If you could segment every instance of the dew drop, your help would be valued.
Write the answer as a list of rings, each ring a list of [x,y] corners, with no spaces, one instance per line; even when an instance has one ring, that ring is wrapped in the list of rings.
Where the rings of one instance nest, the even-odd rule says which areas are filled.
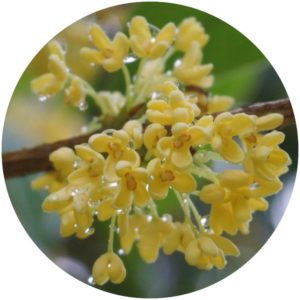
[[[88,235],[92,235],[95,231],[94,227],[90,227],[88,228],[83,232]]]
[[[151,215],[148,215],[146,219],[147,219],[147,222],[151,222],[153,218]]]
[[[129,64],[135,62],[138,58],[137,56],[132,53],[129,53],[123,60],[123,61],[125,64]]]
[[[75,170],[78,166],[78,161],[74,161],[73,166],[73,167]]]
[[[172,216],[169,214],[164,214],[161,219],[163,222],[171,222],[172,220]]]
[[[151,95],[151,99],[158,99],[161,95],[161,94],[157,92],[153,92]]]
[[[202,215],[201,222],[201,223],[205,229],[208,229],[209,227],[209,216],[207,215],[203,216]]]
[[[120,248],[119,250],[118,248],[118,254],[121,256],[123,256],[125,253],[124,249]]]
[[[160,29],[152,24],[148,23],[148,26],[150,30],[152,36],[155,36],[159,33]]]
[[[70,194],[73,198],[74,197],[78,194],[79,190],[76,188],[72,190]]]
[[[88,283],[91,285],[95,285],[96,283],[93,277],[94,276],[90,276],[88,279]]]
[[[50,97],[50,95],[42,95],[38,97],[38,98],[40,102],[44,102],[48,100]]]
[[[135,233],[138,233],[139,232],[139,228],[137,227],[135,227],[134,230]]]
[[[122,209],[117,209],[116,212],[118,215],[124,214],[124,210]]]
[[[181,59],[177,59],[174,64],[175,67],[179,67],[181,65],[182,61]]]
[[[84,101],[80,102],[80,103],[78,107],[80,111],[84,111],[87,110],[88,107],[87,102]]]
[[[100,200],[92,200],[94,201],[91,200],[89,201],[88,202],[89,207],[93,209],[97,209],[100,203]]]
[[[110,262],[107,266],[109,268],[113,267],[112,266]]]

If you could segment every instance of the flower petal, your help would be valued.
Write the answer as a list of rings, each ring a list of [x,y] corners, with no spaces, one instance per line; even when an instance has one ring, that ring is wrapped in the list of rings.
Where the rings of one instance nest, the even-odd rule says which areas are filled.
[[[193,176],[192,175],[185,172],[178,172],[177,174],[176,172],[175,178],[171,183],[171,184],[178,192],[183,193],[187,193],[192,192],[196,190],[197,184]]]

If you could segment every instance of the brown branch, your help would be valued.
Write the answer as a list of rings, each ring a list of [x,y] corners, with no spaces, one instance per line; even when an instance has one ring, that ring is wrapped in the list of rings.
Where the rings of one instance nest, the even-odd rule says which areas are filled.
[[[51,170],[52,166],[48,158],[51,152],[63,146],[72,148],[76,145],[87,142],[89,137],[94,133],[92,133],[81,135],[49,144],[44,144],[28,149],[24,149],[17,151],[5,153],[2,155],[3,169],[5,177],[9,178],[26,175],[43,171]],[[291,124],[295,124],[295,120],[291,104],[288,98],[287,99],[257,103],[230,111],[235,114],[244,112],[248,114],[260,116],[273,112],[281,113],[284,117],[284,122],[283,127]]]

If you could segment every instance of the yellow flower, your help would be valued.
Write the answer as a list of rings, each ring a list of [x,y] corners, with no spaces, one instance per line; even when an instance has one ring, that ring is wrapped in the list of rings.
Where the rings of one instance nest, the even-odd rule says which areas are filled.
[[[255,128],[255,122],[253,118],[243,113],[233,115],[229,112],[225,112],[220,114],[215,118],[214,125],[214,131],[211,143],[213,149],[219,153],[227,160],[233,163],[237,163],[241,162],[244,158],[244,153],[236,141],[233,140],[233,137],[239,137],[245,135],[249,133],[254,132]]]
[[[259,132],[263,131],[267,131],[272,130],[278,127],[283,124],[284,119],[283,115],[278,113],[270,113],[266,115],[259,117],[256,120],[256,130]]]
[[[176,32],[176,26],[172,23],[168,23],[158,32],[156,36],[152,37],[150,30],[149,25],[144,17],[140,16],[136,16],[131,20],[129,28],[130,38],[130,46],[135,55],[139,57],[143,57],[153,59],[157,58],[161,56],[166,52],[173,42]]]
[[[185,193],[191,192],[195,190],[197,185],[195,180],[191,174],[186,171],[181,171],[176,169],[173,165],[169,163],[163,163],[162,165],[160,159],[156,158],[148,162],[147,170],[151,176],[151,180],[149,186],[149,191],[151,195],[154,199],[164,199],[167,195],[170,187],[172,187],[178,191],[178,192]]]
[[[152,100],[147,104],[147,108],[146,115],[148,119],[151,123],[159,123],[163,125],[171,125],[179,122],[188,123],[192,123],[195,117],[196,117],[200,114],[200,110],[194,102],[193,104],[193,99],[187,99],[182,92],[178,90],[175,90],[170,93],[167,101],[163,100]]]
[[[188,264],[195,266],[200,269],[209,270],[214,266],[219,269],[223,269],[227,262],[226,263],[225,255],[239,256],[239,250],[230,240],[223,237],[212,234],[204,234],[206,235],[201,235],[201,237],[189,243],[185,252],[185,258]]]
[[[131,250],[134,242],[139,239],[140,235],[140,233],[148,222],[147,219],[146,215],[137,213],[139,214],[130,215],[128,221],[128,229],[126,233],[120,236],[120,244],[125,253],[129,253]]]
[[[144,144],[150,153],[156,157],[157,157],[161,156],[157,149],[157,144],[159,140],[167,134],[167,129],[166,131],[165,127],[158,123],[155,123],[148,125],[144,133]]]
[[[49,44],[50,55],[48,67],[49,73],[44,74],[35,79],[31,80],[31,87],[34,93],[41,97],[49,97],[55,94],[61,90],[64,86],[66,82],[68,75],[68,69],[65,63],[65,52],[59,44],[58,42],[54,41]]]
[[[282,133],[277,131],[273,131],[264,135],[257,134],[247,138],[247,142],[245,144],[247,148],[246,156],[244,162],[244,166],[245,170],[254,176],[258,180],[262,179],[270,181],[274,180],[279,176],[287,172],[288,171],[288,167],[291,163],[291,160],[287,152],[286,152],[278,146],[284,141],[285,135]]]
[[[65,93],[64,102],[67,104],[69,104],[80,108],[84,106],[86,102],[85,103],[86,91],[82,81],[79,77],[74,77],[71,82],[68,88],[66,90],[65,88]]]
[[[54,151],[50,154],[49,159],[52,163],[54,170],[47,173],[43,175],[32,181],[31,185],[33,189],[40,189],[44,188],[48,190],[49,194],[55,192],[67,185],[67,176],[74,170],[74,166],[76,161],[76,156],[73,150],[66,147],[62,147]]]
[[[201,113],[206,114],[212,114],[224,112],[229,110],[232,106],[234,102],[233,98],[228,96],[214,95],[205,95],[202,93],[192,90],[191,89],[191,93],[197,93],[197,103],[201,110]]]
[[[189,167],[192,163],[193,159],[190,149],[191,147],[206,144],[207,140],[207,136],[200,126],[189,126],[183,123],[178,123],[172,126],[172,136],[168,137],[164,137],[160,139],[157,146],[159,151],[164,157],[169,158],[172,164],[178,168],[185,168]]]
[[[112,252],[107,252],[99,257],[95,262],[92,269],[92,274],[93,278],[98,285],[102,285],[109,281],[109,280],[115,284],[119,284],[124,281],[124,280],[126,276],[126,270],[122,261],[119,256]]]
[[[114,207],[121,209],[126,209],[130,207],[133,202],[136,205],[142,207],[149,203],[150,197],[148,190],[147,192],[146,186],[149,180],[149,176],[147,172],[144,168],[138,168],[134,167],[127,161],[119,161],[116,165],[116,171],[119,178],[118,184],[119,186],[119,190],[114,201]]]
[[[117,162],[121,160],[125,160],[129,162],[134,166],[138,166],[140,163],[140,158],[138,154],[132,149],[128,147],[129,141],[130,143],[130,138],[127,133],[123,130],[113,132],[112,136],[107,135],[102,133],[100,134],[96,134],[90,137],[89,142],[91,148],[98,152],[104,153],[108,153],[108,156],[105,162],[104,167],[104,176],[109,180],[114,180],[118,179],[115,168]]]
[[[89,204],[89,197],[88,193],[79,191],[79,192],[74,194],[73,199],[73,207],[75,223],[75,227],[76,237],[82,239],[86,238],[91,235],[94,231],[95,230],[91,227],[93,223],[93,214],[94,212],[92,208]]]
[[[90,29],[90,34],[92,42],[97,49],[93,49],[85,47],[81,49],[81,55],[91,63],[99,64],[108,72],[114,72],[118,70],[122,67],[123,63],[123,59],[127,56],[129,48],[129,42],[127,37],[123,33],[119,32],[115,35],[114,39],[111,41],[104,31],[98,25],[94,24]]]
[[[190,243],[191,241],[195,239],[195,236],[192,229],[190,224],[186,223],[184,223],[176,222],[175,224],[174,222],[174,227],[171,232],[167,235],[163,243],[163,252],[168,255],[169,255],[176,251],[179,251],[184,253],[187,247]]]
[[[175,45],[177,49],[184,52],[188,51],[193,41],[197,41],[203,48],[205,46],[209,39],[209,37],[205,32],[204,28],[201,23],[197,21],[194,17],[190,17],[183,20],[181,24],[179,25],[178,32],[176,39]]]
[[[123,127],[123,130],[127,132],[127,133],[130,137],[133,143],[134,147],[134,149],[138,149],[142,147],[143,143],[143,129],[141,123],[135,120],[130,120],[125,123]]]
[[[134,86],[135,87],[135,91],[137,95],[142,94],[146,97],[152,97],[156,95],[161,88],[161,87],[166,80],[171,79],[169,75],[164,72],[164,60],[161,58],[156,58],[158,59],[146,61],[143,65],[139,76],[138,76]]]
[[[106,114],[112,116],[117,116],[120,112],[123,107],[124,107],[126,100],[122,93],[121,93],[117,91],[111,92],[106,91],[102,91],[97,94],[97,98],[95,99],[95,103],[99,106],[103,114]]]
[[[89,147],[88,145],[76,145],[75,149],[77,156],[82,160],[82,165],[76,170],[71,173],[68,177],[68,182],[74,185],[81,186],[87,184],[93,184],[91,183],[97,184],[100,180],[103,173],[103,168],[105,161],[102,155]]]
[[[189,49],[185,54],[182,59],[177,61],[173,70],[173,75],[182,83],[186,85],[194,85],[203,88],[209,88],[213,83],[213,77],[210,73],[213,68],[213,64],[207,64],[203,65],[201,64],[202,58],[202,51],[198,42],[192,42],[192,43]]]
[[[211,205],[211,209],[209,219],[210,226],[216,234],[221,234],[223,230],[231,234],[235,234],[239,230],[243,233],[248,233],[249,229],[249,224],[252,218],[252,214],[256,211],[259,210],[265,211],[268,207],[268,202],[261,196],[265,196],[260,189],[259,195],[255,188],[252,188],[251,185],[253,182],[250,175],[243,171],[239,170],[227,170],[219,174],[219,183],[209,184],[203,187],[199,194],[201,200],[206,203]]]
[[[152,263],[156,261],[158,257],[160,247],[162,246],[167,235],[172,231],[173,225],[170,221],[163,221],[160,219],[154,219],[153,221],[146,224],[141,230],[139,239],[137,243],[137,247],[140,255],[143,260],[148,263]]]

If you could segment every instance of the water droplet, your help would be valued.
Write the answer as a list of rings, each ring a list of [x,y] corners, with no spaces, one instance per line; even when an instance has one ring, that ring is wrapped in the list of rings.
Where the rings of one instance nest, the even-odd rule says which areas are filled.
[[[177,59],[174,64],[174,67],[179,67],[181,65],[182,61],[181,59]]]
[[[111,187],[117,187],[118,186],[118,182],[112,182],[108,184],[110,188]]]
[[[169,71],[165,71],[167,72],[165,73],[167,76],[171,76],[172,75],[172,71],[171,70],[167,70]]]
[[[117,209],[116,212],[118,215],[124,214],[124,210],[122,209]]]
[[[84,111],[87,110],[88,106],[87,102],[84,101],[80,102],[80,103],[78,107],[80,111]]]
[[[115,231],[117,235],[118,234],[120,233],[120,228],[119,227],[115,227]]]
[[[138,58],[137,56],[132,53],[129,53],[123,60],[123,61],[125,64],[129,64],[135,62]]]
[[[163,222],[171,222],[173,218],[172,217],[170,214],[164,214],[161,219]]]
[[[44,102],[48,100],[50,97],[50,95],[42,95],[38,97],[38,98],[40,102]]]
[[[78,161],[74,161],[73,166],[73,167],[75,170],[78,166]]]
[[[90,227],[88,228],[83,232],[88,235],[92,235],[95,231],[94,227]]]
[[[112,266],[110,262],[107,266],[109,268],[113,267]]]
[[[137,227],[135,227],[134,230],[135,233],[138,233],[139,232],[139,228]]]
[[[92,62],[88,64],[92,67],[95,67],[96,64]]]
[[[90,276],[88,279],[88,283],[91,285],[95,285],[96,283],[93,277],[94,276]]]
[[[156,99],[160,98],[161,94],[157,92],[153,92],[151,95],[151,99]]]
[[[125,253],[124,249],[120,248],[119,250],[118,248],[118,254],[121,256],[125,254]]]
[[[100,203],[100,200],[89,200],[88,203],[89,207],[93,209],[97,209]]]
[[[78,194],[79,190],[76,188],[74,189],[72,189],[70,194],[73,198],[74,197]]]
[[[201,222],[201,223],[205,229],[208,229],[209,227],[209,216],[207,215],[203,216],[202,215]]]
[[[147,222],[151,222],[153,219],[154,218],[150,215],[149,215],[146,217],[147,221]]]
[[[152,36],[155,36],[159,33],[160,29],[152,24],[148,23],[148,26],[150,30]]]

